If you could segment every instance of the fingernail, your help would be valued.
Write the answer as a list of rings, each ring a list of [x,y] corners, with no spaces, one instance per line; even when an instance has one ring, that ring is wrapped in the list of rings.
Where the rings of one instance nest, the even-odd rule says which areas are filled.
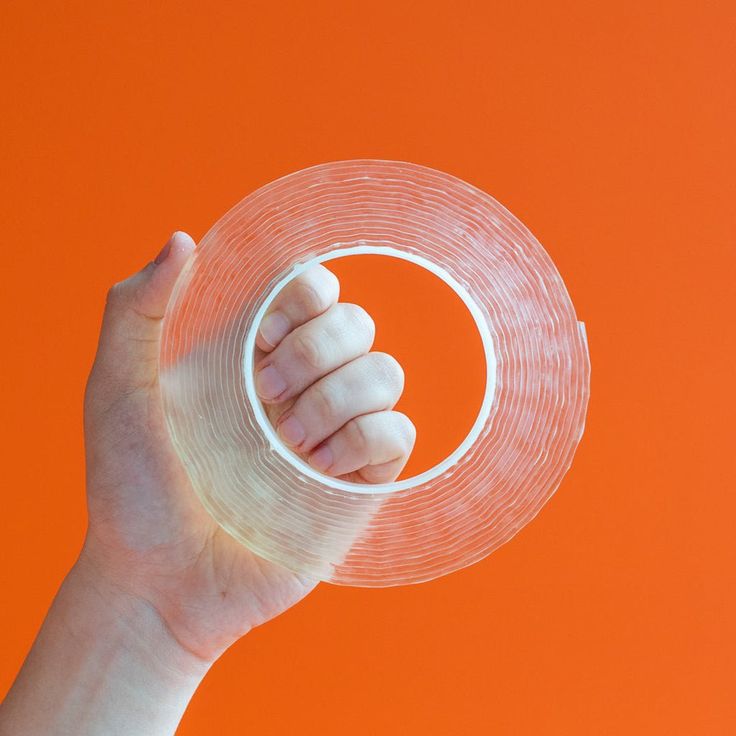
[[[310,465],[320,472],[327,472],[333,463],[333,454],[329,446],[323,445],[310,454],[308,460]]]
[[[256,372],[255,379],[255,387],[258,394],[263,400],[273,400],[286,390],[287,386],[285,381],[278,371],[272,364]]]
[[[276,347],[286,335],[289,329],[289,323],[286,317],[279,310],[269,314],[262,320],[259,331],[264,340],[272,347]]]
[[[180,247],[184,247],[189,246],[194,247],[194,242],[188,234],[182,231],[174,231],[163,248],[154,261],[155,265],[159,265],[165,261],[171,253],[172,247],[176,245]]]
[[[278,432],[280,436],[287,445],[294,447],[298,446],[306,438],[306,432],[301,422],[294,415],[290,415],[278,424]]]
[[[160,265],[168,256],[170,252],[172,244],[177,233],[175,231],[170,237],[164,246],[155,259],[154,262],[156,265]]]

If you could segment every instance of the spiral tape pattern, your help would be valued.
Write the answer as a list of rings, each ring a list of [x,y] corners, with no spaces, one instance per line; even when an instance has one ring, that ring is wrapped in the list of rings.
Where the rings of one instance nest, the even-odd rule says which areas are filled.
[[[589,364],[586,337],[561,278],[545,250],[519,221],[488,195],[451,175],[401,162],[358,160],[326,164],[299,171],[262,187],[234,207],[207,233],[176,287],[165,316],[161,355],[161,385],[169,432],[198,496],[218,523],[255,553],[301,574],[345,585],[384,586],[426,581],[478,561],[509,539],[536,515],[561,482],[583,433],[589,390]],[[268,293],[293,269],[336,248],[388,247],[438,264],[471,295],[492,339],[495,375],[489,411],[468,451],[435,478],[393,490],[324,482],[276,449],[257,419],[256,407],[246,391],[246,340]]]

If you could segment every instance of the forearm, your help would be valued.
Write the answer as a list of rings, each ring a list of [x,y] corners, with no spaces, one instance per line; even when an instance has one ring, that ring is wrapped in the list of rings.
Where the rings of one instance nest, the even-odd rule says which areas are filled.
[[[61,736],[124,735],[153,736],[173,734],[190,699],[210,665],[177,644],[154,608],[105,584],[81,559],[63,582],[33,646],[14,684],[0,708],[0,736]]]

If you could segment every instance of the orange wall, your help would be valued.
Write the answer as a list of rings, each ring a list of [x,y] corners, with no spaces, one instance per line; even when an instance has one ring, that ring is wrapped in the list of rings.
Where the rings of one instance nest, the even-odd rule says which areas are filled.
[[[0,13],[0,228],[0,277],[2,508],[0,515],[0,690],[9,686],[63,574],[74,559],[84,528],[81,400],[107,286],[146,263],[176,227],[199,237],[230,206],[262,183],[310,164],[344,158],[369,157],[410,160],[454,173],[494,195],[532,229],[556,261],[588,330],[594,372],[588,427],[570,475],[537,520],[493,556],[467,570],[422,586],[380,591],[321,587],[303,604],[239,642],[215,665],[184,718],[181,734],[584,734],[734,734],[734,618],[733,335],[736,216],[734,177],[736,10],[732,2],[383,2],[271,2],[229,3],[5,2]],[[452,411],[453,395],[438,398]]]
[[[427,270],[410,262],[385,256],[361,255],[335,259],[325,264],[340,280],[340,300],[362,305],[371,315],[376,325],[376,334],[373,349],[391,354],[401,363],[405,379],[403,394],[395,408],[410,417],[417,431],[414,449],[400,477],[408,478],[428,470],[448,456],[458,447],[472,428],[482,404],[486,382],[485,358],[481,338],[472,316],[458,295],[446,284]]]

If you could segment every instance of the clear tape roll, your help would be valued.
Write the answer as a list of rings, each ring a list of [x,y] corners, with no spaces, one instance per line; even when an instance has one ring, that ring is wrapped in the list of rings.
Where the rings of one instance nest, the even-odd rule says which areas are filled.
[[[161,387],[171,439],[204,506],[221,526],[256,554],[305,575],[345,585],[384,586],[426,581],[476,562],[515,535],[553,494],[570,465],[584,428],[590,370],[586,337],[559,273],[541,245],[517,219],[483,191],[447,174],[410,163],[360,160],[326,164],[299,171],[262,187],[234,207],[208,231],[176,287],[165,316],[161,355]],[[447,460],[424,474],[394,484],[356,485],[318,474],[278,441],[253,390],[252,367],[255,331],[272,297],[309,264],[356,253],[380,253],[413,261],[445,280],[462,298],[475,320],[485,348],[487,379],[482,409],[464,442]]]

